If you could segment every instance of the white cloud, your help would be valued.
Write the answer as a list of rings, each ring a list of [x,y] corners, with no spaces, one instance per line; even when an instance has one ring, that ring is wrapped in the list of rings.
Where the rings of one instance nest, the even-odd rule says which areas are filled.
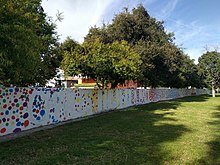
[[[114,15],[121,11],[123,7],[129,7],[130,10],[135,7],[142,2],[145,5],[150,5],[158,0],[117,0],[118,1],[112,0],[42,0],[42,5],[46,13],[50,16],[52,16],[55,21],[58,10],[63,13],[64,19],[62,22],[56,22],[57,26],[57,31],[60,36],[62,42],[67,36],[71,36],[74,39],[80,42],[83,42],[84,38],[88,32],[90,27],[96,25],[100,25],[104,21],[110,22]]]
[[[175,20],[168,18],[167,21],[170,21],[169,31],[171,31],[175,33],[176,40],[175,42],[179,45],[184,48],[186,48],[185,51],[191,58],[195,60],[196,64],[198,62],[198,58],[205,52],[205,48],[204,48],[207,44],[207,46],[212,48],[218,44],[219,39],[216,31],[212,30],[210,26],[208,25],[203,25],[198,22],[200,21],[195,20],[189,23],[185,23],[180,20],[175,21]]]
[[[178,4],[179,0],[171,0],[161,9],[160,16],[161,17],[163,18],[161,19],[165,19],[169,17],[175,9],[177,4]]]
[[[201,37],[204,37],[207,35],[206,32],[206,26],[197,25],[197,21],[194,21],[188,24],[186,24],[179,20],[177,21],[175,21],[173,19],[174,25],[169,27],[170,30],[174,32],[177,39],[177,42],[180,44],[184,44],[192,41],[193,40],[198,39],[196,40],[203,40],[203,38],[201,39]]]
[[[113,1],[114,0],[104,0],[106,1],[98,0],[83,0],[85,1],[79,0],[43,0],[42,5],[45,11],[48,15],[53,17],[55,19],[57,11],[59,10],[59,12],[63,12],[64,20],[61,22],[57,22],[57,31],[60,36],[62,42],[67,36],[70,36],[76,40],[80,42],[82,42],[90,27],[95,25],[101,23],[101,22],[103,18],[102,17],[106,9]]]

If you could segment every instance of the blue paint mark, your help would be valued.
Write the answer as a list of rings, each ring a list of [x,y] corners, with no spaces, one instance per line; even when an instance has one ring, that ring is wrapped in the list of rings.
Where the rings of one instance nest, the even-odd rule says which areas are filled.
[[[21,122],[19,122],[21,121],[17,122],[16,126],[21,126]]]
[[[45,110],[41,110],[40,113],[41,117],[42,116],[45,114]]]
[[[36,119],[36,120],[40,120],[40,116],[39,115]]]

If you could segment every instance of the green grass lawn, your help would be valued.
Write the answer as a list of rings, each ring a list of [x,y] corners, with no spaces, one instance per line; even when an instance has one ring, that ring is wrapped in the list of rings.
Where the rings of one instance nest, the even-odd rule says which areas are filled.
[[[0,143],[0,164],[8,165],[13,164],[69,164],[114,164],[125,165],[129,164],[133,165],[140,164],[166,164],[170,165],[177,164],[220,164],[220,98],[219,95],[215,99],[208,96],[188,97],[171,101],[167,101],[129,108],[118,112],[104,114],[90,119],[64,125],[53,129],[37,132],[25,137],[2,143]]]

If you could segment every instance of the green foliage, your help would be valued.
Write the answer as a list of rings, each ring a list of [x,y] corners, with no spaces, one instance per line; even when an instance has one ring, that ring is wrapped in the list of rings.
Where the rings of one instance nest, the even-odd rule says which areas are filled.
[[[75,48],[75,47],[79,45],[80,44],[76,41],[72,39],[70,38],[72,37],[67,37],[63,43],[62,42],[59,48],[62,52],[63,54],[66,50],[68,52],[72,52]]]
[[[144,80],[141,76],[140,81],[145,86],[153,86],[151,87],[162,86],[181,87],[182,85],[182,78],[180,74],[180,67],[182,63],[182,56],[183,56],[179,50],[173,45],[169,43],[165,43],[164,45],[159,45],[158,43],[154,42],[146,42],[141,40],[139,43],[134,46],[135,50],[141,55],[143,63],[140,69],[142,70]]]
[[[65,72],[69,75],[76,75],[80,73],[83,76],[87,76],[96,80],[98,86],[99,81],[103,87],[110,83],[112,84],[112,88],[116,87],[118,83],[124,83],[125,80],[136,79],[139,74],[139,66],[141,63],[139,55],[134,52],[125,41],[119,42],[114,42],[109,44],[105,44],[97,40],[91,43],[86,42],[81,46],[76,47],[72,53],[65,52],[64,59],[62,65]]]
[[[209,51],[205,53],[199,58],[199,64],[198,64],[200,75],[204,78],[206,85],[210,87],[213,86],[215,88],[219,87],[220,79],[220,53],[215,51],[211,51],[210,53]]]
[[[154,18],[151,18],[147,11],[146,10],[142,5],[140,5],[136,8],[135,8],[130,12],[126,9],[122,12],[116,15],[112,21],[112,23],[108,25],[104,25],[100,28],[95,26],[95,27],[90,28],[88,35],[85,37],[85,41],[90,42],[95,41],[98,37],[102,42],[106,43],[110,43],[116,41],[120,41],[124,40],[133,45],[140,41],[140,40],[149,41],[153,41],[162,44],[165,42],[174,40],[173,39],[173,34],[171,33],[166,33],[164,29],[163,22],[158,21]]]
[[[57,45],[57,41],[55,29],[55,24],[50,21],[47,17],[41,5],[41,0],[17,0],[11,1],[1,0],[0,17],[1,22],[0,27],[0,55],[1,59],[0,70],[0,75],[1,83],[7,85],[11,84],[21,86],[34,85],[38,83],[42,85],[49,79],[55,75],[56,66],[57,68],[60,62],[55,53],[55,48]]]
[[[187,56],[183,56],[184,58],[183,57],[182,65],[180,67],[183,77],[184,75],[185,80],[184,85],[185,83],[185,86],[197,87],[198,88],[205,87],[205,85],[202,78],[199,74],[199,69],[197,65],[195,65],[194,60],[192,60]]]
[[[167,33],[164,28],[163,23],[164,22],[158,21],[150,16],[144,7],[141,5],[135,8],[130,12],[125,7],[125,10],[114,17],[111,24],[107,25],[104,24],[102,27],[93,27],[90,29],[88,34],[85,38],[85,42],[91,43],[98,39],[105,44],[110,43],[117,41],[127,41],[134,51],[141,57],[142,63],[139,67],[140,74],[137,75],[137,79],[140,85],[147,86],[157,87],[158,86],[177,87],[198,86],[199,81],[197,72],[195,64],[184,54],[182,50],[173,43],[174,37],[174,33]],[[192,72],[190,67],[195,68]]]

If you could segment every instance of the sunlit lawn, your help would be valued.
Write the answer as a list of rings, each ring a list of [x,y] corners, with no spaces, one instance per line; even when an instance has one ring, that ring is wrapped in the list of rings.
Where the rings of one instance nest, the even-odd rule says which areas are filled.
[[[64,125],[53,129],[37,132],[25,137],[2,143],[0,143],[0,163],[5,165],[14,164],[100,164],[129,164],[133,165],[140,164],[167,164],[171,165],[176,164],[220,164],[220,97],[212,98],[208,96],[201,96],[199,97],[190,97],[169,101],[147,104],[149,105],[135,107],[112,113],[105,114],[89,119]]]

